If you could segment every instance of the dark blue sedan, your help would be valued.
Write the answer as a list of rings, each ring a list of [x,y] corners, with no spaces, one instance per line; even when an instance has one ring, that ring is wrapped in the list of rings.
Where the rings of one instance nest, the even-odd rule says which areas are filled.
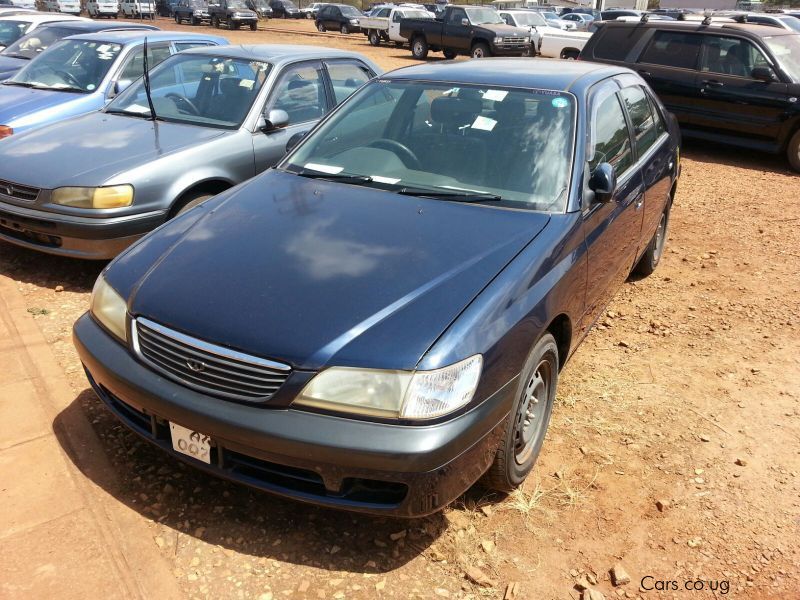
[[[380,514],[419,516],[441,509],[480,479],[490,488],[509,492],[524,481],[539,454],[555,398],[559,372],[630,272],[651,273],[660,260],[679,172],[679,138],[675,123],[641,78],[627,69],[578,62],[488,59],[404,68],[369,82],[319,125],[277,167],[202,204],[148,236],[117,258],[97,280],[90,311],[75,324],[74,339],[94,390],[115,415],[141,436],[197,467],[275,493],[318,504]]]

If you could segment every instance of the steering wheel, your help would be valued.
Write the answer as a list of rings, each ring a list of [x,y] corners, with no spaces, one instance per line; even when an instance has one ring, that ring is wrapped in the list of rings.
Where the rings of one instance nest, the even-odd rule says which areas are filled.
[[[200,115],[199,111],[195,105],[186,97],[174,92],[170,92],[164,96],[172,100],[178,109],[196,116]]]
[[[78,88],[83,88],[82,84],[79,82],[75,76],[67,71],[63,70],[54,70],[54,73],[63,79],[67,83],[72,86]]]
[[[394,153],[407,168],[418,170],[423,170],[419,160],[412,150],[398,141],[386,138],[381,138],[370,143],[368,147],[383,149]]]

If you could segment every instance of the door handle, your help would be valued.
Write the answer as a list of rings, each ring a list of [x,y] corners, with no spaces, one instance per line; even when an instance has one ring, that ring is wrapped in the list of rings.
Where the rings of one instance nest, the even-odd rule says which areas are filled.
[[[710,87],[723,87],[725,83],[715,80],[702,80],[702,82],[705,86]]]

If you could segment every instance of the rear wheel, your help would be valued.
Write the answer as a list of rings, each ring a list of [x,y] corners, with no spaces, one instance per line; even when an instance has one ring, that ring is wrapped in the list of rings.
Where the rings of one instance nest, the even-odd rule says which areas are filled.
[[[450,60],[454,59],[457,55],[455,51],[447,49],[443,50],[443,52],[446,59]]]
[[[413,57],[419,60],[423,60],[427,57],[429,49],[428,43],[425,38],[421,36],[417,36],[411,40],[411,49]]]
[[[191,25],[195,26],[199,24],[200,23],[199,19],[193,16],[192,16],[190,20]]]
[[[371,45],[375,46],[379,46],[381,39],[379,34],[377,30],[370,30],[368,36],[368,40]]]
[[[787,157],[791,167],[794,171],[800,172],[800,129],[794,133],[787,146]]]
[[[480,42],[475,44],[472,48],[471,55],[472,58],[483,58],[491,56],[491,51],[489,47],[486,43]]]
[[[215,14],[211,19],[211,23],[212,27],[216,28],[220,28],[220,23],[219,19]]]
[[[579,51],[574,49],[566,49],[562,51],[561,56],[562,59],[571,60],[577,60],[579,55]]]
[[[668,205],[662,214],[659,224],[644,253],[639,261],[633,269],[633,273],[646,277],[653,273],[658,265],[662,256],[668,229],[669,215],[670,206]]]
[[[517,390],[517,397],[505,425],[503,437],[497,449],[494,461],[482,480],[483,485],[491,489],[508,493],[521,485],[533,467],[539,454],[548,426],[556,393],[559,366],[557,345],[552,335],[546,332],[539,340],[528,355]]]

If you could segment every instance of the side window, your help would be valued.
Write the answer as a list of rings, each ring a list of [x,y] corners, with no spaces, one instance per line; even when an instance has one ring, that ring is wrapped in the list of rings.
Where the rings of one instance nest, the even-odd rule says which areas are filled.
[[[382,17],[380,18],[388,17],[389,15],[390,9],[386,8],[385,8],[378,11],[377,15],[374,16],[378,17]]]
[[[657,137],[666,131],[666,127],[663,116],[656,102],[652,96],[648,91],[646,94],[654,120],[656,130],[657,134]]]
[[[403,15],[398,11],[396,11],[393,16],[392,19],[393,22],[397,22],[399,23],[403,17]]]
[[[120,80],[128,80],[132,81],[140,78],[143,74],[143,48],[139,47],[129,55],[119,77]],[[170,56],[170,49],[168,45],[148,45],[148,64],[150,71],[158,64]]]
[[[284,72],[273,93],[271,108],[285,110],[289,116],[289,125],[319,119],[324,115],[327,109],[327,104],[324,87],[320,73],[316,64],[304,64],[287,68]]]
[[[592,172],[600,163],[607,162],[615,166],[618,178],[631,166],[633,161],[631,149],[631,143],[627,124],[617,94],[609,94],[598,106],[594,114],[594,121],[592,125],[591,139],[589,153],[590,159],[588,163]]]
[[[744,77],[752,77],[752,70],[757,67],[768,67],[769,63],[760,50],[749,41],[739,38],[710,35],[706,35],[704,41],[704,51],[701,63],[701,71],[705,72]]]
[[[639,86],[632,86],[623,89],[620,94],[625,105],[633,126],[635,143],[638,156],[642,156],[655,142],[660,134],[657,130],[656,123],[650,103],[643,89]]]
[[[514,25],[513,21],[510,14],[506,13],[501,15],[501,17],[506,24],[512,26]]]
[[[176,42],[175,45],[176,51],[178,52],[189,49],[199,47],[205,47],[215,45],[208,42]]]
[[[455,9],[451,11],[448,21],[449,24],[455,24],[460,25],[463,18],[466,18],[466,12],[461,9]]]
[[[687,32],[667,31],[657,31],[652,40],[639,59],[639,63],[645,63],[687,69],[695,69],[697,64],[700,49],[701,35]]]
[[[595,35],[601,36],[594,46],[594,57],[609,60],[624,61],[628,53],[641,38],[647,30],[645,28],[631,27],[604,27],[601,31],[594,34]]]
[[[365,67],[356,63],[347,61],[338,61],[325,64],[332,84],[336,104],[341,103],[362,85],[370,79],[371,75]]]

